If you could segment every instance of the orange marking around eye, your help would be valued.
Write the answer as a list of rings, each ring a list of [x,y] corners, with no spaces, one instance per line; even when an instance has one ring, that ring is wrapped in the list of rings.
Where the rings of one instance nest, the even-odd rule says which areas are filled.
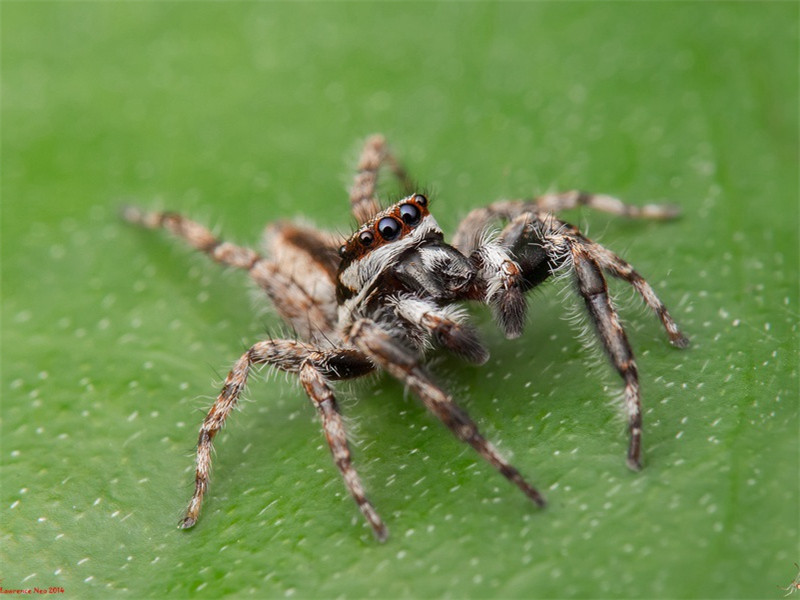
[[[421,203],[417,201],[418,194],[414,194],[400,201],[377,214],[348,238],[344,245],[343,257],[352,260],[359,260],[373,250],[384,245],[395,242],[403,238],[419,225],[425,217],[430,214],[427,207],[428,202]],[[383,239],[378,230],[377,225],[384,217],[394,217],[402,226],[400,236],[390,241]],[[405,204],[413,204],[420,212],[420,221],[415,225],[411,226],[405,223],[400,215],[400,207]],[[364,231],[371,231],[373,235],[373,243],[366,247],[361,243],[359,237]]]

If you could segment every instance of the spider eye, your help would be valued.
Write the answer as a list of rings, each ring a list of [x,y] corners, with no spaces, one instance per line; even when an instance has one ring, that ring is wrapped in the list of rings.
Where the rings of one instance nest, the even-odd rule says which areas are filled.
[[[358,239],[361,245],[365,247],[371,246],[374,241],[374,235],[370,230],[365,230],[359,234]]]
[[[413,199],[419,206],[423,207],[427,206],[428,202],[428,200],[425,195],[419,194],[415,194],[413,198]]]
[[[343,258],[346,252],[346,247],[347,246],[343,245],[338,248],[338,255]]]
[[[401,224],[395,219],[391,217],[385,217],[379,221],[377,226],[379,234],[387,241],[392,241],[398,237],[402,230]]]
[[[408,204],[404,204],[399,207],[399,214],[405,224],[411,226],[417,225],[420,221],[421,216],[421,212],[416,205],[409,203]]]

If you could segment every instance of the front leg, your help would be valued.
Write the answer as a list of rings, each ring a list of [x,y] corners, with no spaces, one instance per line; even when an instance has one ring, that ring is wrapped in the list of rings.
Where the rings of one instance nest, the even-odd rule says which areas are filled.
[[[379,540],[383,541],[386,537],[386,528],[366,496],[360,479],[352,464],[341,417],[338,412],[334,396],[325,379],[339,380],[362,376],[373,370],[374,366],[368,358],[354,349],[319,350],[311,345],[291,340],[270,340],[260,342],[251,347],[236,363],[228,375],[222,390],[204,420],[200,430],[197,448],[195,482],[195,490],[184,517],[178,526],[187,530],[196,524],[209,481],[213,440],[236,405],[246,385],[249,374],[254,366],[265,364],[281,370],[299,375],[301,383],[320,414],[324,430],[336,464],[350,493],[353,497]]]
[[[647,281],[625,260],[601,245],[587,238],[574,226],[561,220],[550,214],[523,213],[511,221],[500,233],[499,240],[519,264],[523,272],[523,292],[536,287],[551,275],[570,264],[570,252],[563,240],[570,240],[584,249],[605,272],[630,284],[659,319],[669,338],[671,344],[680,348],[687,348],[690,342],[681,331],[664,304]]]
[[[537,490],[524,479],[520,473],[501,456],[494,446],[481,435],[476,425],[465,411],[456,404],[451,397],[435,384],[426,370],[420,363],[417,355],[397,342],[391,335],[379,327],[375,322],[361,319],[354,324],[350,332],[350,342],[372,359],[376,364],[406,385],[417,395],[429,411],[435,415],[458,439],[470,445],[488,462],[538,506],[545,506],[545,500]]]
[[[525,291],[536,286],[554,273],[565,271],[572,273],[598,337],[612,364],[624,382],[624,403],[630,438],[626,464],[632,469],[639,470],[642,465],[642,413],[640,388],[637,367],[628,338],[609,295],[603,270],[630,283],[659,317],[673,344],[679,347],[686,347],[688,343],[667,310],[644,279],[627,263],[606,249],[583,236],[577,228],[560,220],[549,213],[525,213],[514,218],[500,234],[500,239],[523,267]]]
[[[341,475],[348,490],[379,541],[386,541],[388,534],[388,530],[373,506],[366,496],[366,492],[358,474],[352,464],[351,454],[347,441],[344,424],[333,393],[318,368],[307,362],[300,368],[300,380],[307,394],[317,408],[334,461]]]
[[[235,364],[227,376],[221,392],[204,419],[199,432],[196,455],[195,488],[184,517],[179,524],[179,528],[186,529],[193,527],[198,519],[204,496],[208,488],[211,466],[211,460],[214,438],[238,403],[240,397],[245,388],[250,371],[255,365],[266,364],[288,372],[297,372],[304,361],[314,350],[310,345],[290,340],[271,340],[257,343],[248,350]]]

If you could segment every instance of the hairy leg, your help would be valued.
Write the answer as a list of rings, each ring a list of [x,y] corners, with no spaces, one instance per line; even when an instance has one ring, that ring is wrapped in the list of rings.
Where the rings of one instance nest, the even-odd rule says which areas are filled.
[[[308,274],[315,263],[304,264],[282,258],[281,262],[263,257],[253,250],[220,240],[206,227],[177,213],[171,212],[147,212],[129,206],[122,209],[122,216],[126,221],[151,229],[165,229],[194,248],[203,252],[220,264],[247,271],[252,280],[263,289],[270,298],[279,314],[288,321],[301,338],[320,342],[332,336],[335,329],[336,312],[333,281],[324,268],[318,269],[317,286],[310,289],[300,277]]]
[[[366,496],[366,492],[358,474],[352,464],[351,453],[348,445],[343,421],[333,393],[319,370],[307,361],[300,369],[300,380],[307,394],[315,405],[321,418],[323,429],[335,463],[348,490],[379,541],[384,542],[388,535],[387,528]]]
[[[380,135],[372,135],[367,139],[363,148],[358,162],[357,171],[350,192],[350,200],[352,212],[359,224],[363,224],[380,211],[380,205],[375,194],[378,176],[381,166],[386,165],[398,179],[406,192],[412,192],[412,184],[403,168],[388,148],[384,137]]]
[[[689,340],[680,330],[664,304],[658,297],[650,285],[631,265],[614,253],[596,243],[586,240],[589,251],[601,267],[610,274],[630,284],[640,295],[646,304],[650,307],[660,320],[669,337],[670,342],[676,347],[685,348],[689,346]]]
[[[249,271],[261,257],[254,250],[217,239],[212,232],[202,225],[175,212],[143,211],[137,207],[131,206],[124,206],[121,210],[121,217],[131,223],[151,229],[158,229],[163,228],[184,241],[194,248],[205,253],[212,259],[221,264]]]
[[[666,220],[676,218],[681,213],[678,206],[666,204],[648,204],[641,206],[627,204],[615,197],[603,194],[595,194],[574,190],[569,192],[545,194],[534,199],[534,203],[539,210],[550,212],[557,212],[584,206],[600,211],[631,218],[638,218],[660,220]]]
[[[543,281],[565,261],[567,248],[563,241],[568,238],[583,246],[588,254],[607,272],[631,285],[658,317],[668,335],[670,342],[677,347],[684,348],[689,345],[689,341],[680,330],[664,304],[647,281],[627,262],[601,245],[585,237],[576,227],[557,218],[551,213],[528,213],[523,213],[512,219],[500,233],[499,239],[503,245],[510,249],[510,253],[518,262],[523,272],[524,290],[530,289]]]
[[[632,218],[667,220],[677,217],[680,212],[677,206],[662,204],[651,204],[640,206],[627,204],[612,196],[575,191],[555,194],[546,194],[532,200],[511,200],[499,201],[472,211],[462,220],[453,239],[453,245],[467,255],[478,247],[487,228],[493,222],[499,220],[509,221],[526,212],[536,213],[553,212],[575,208],[579,206],[586,206],[600,211]]]
[[[334,379],[341,379],[361,376],[371,371],[373,367],[370,361],[360,353],[353,350],[339,350],[319,351],[311,345],[292,340],[269,340],[256,343],[237,361],[229,373],[219,395],[206,416],[200,428],[197,447],[195,479],[195,489],[185,515],[178,527],[191,528],[196,523],[209,481],[213,440],[236,405],[246,385],[250,371],[255,365],[266,364],[286,372],[299,373],[305,366],[315,369],[319,376]]]
[[[642,467],[641,457],[642,413],[638,373],[632,349],[608,293],[607,286],[600,267],[582,245],[577,243],[570,243],[574,270],[580,294],[583,298],[591,320],[611,362],[625,383],[624,404],[628,422],[629,440],[627,463],[631,469],[638,470]]]
[[[631,469],[641,469],[642,410],[638,373],[632,349],[609,295],[603,269],[631,283],[661,319],[673,343],[682,347],[688,343],[650,287],[629,265],[601,246],[585,238],[577,228],[556,218],[552,213],[527,212],[514,217],[501,233],[499,239],[506,244],[523,269],[525,286],[533,288],[554,272],[566,268],[572,272],[594,328],[612,364],[624,381],[624,404],[630,438],[627,461]]]
[[[460,440],[472,446],[479,454],[505,477],[519,488],[527,497],[539,506],[544,506],[545,502],[539,492],[524,479],[520,473],[501,456],[494,446],[481,435],[476,425],[465,411],[456,404],[451,397],[435,384],[415,354],[395,341],[392,337],[372,321],[362,320],[355,323],[350,333],[350,341],[383,369],[409,387],[421,400],[428,410],[436,416]]]

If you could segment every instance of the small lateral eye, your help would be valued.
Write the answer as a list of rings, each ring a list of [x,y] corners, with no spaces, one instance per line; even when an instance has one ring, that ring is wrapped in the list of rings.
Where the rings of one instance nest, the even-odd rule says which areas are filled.
[[[383,238],[388,241],[392,241],[398,237],[402,230],[401,224],[395,219],[391,217],[385,217],[379,221],[377,227],[378,231]]]
[[[346,252],[346,247],[345,245],[341,245],[338,249],[338,254],[340,257],[344,257]]]
[[[365,247],[368,247],[372,245],[374,241],[374,234],[370,230],[365,230],[359,234],[358,239],[360,244]]]
[[[428,202],[428,201],[427,197],[421,194],[415,194],[413,198],[413,199],[419,206],[423,207],[427,206]]]
[[[421,216],[421,212],[417,206],[410,203],[400,205],[399,210],[399,214],[405,224],[411,226],[417,225],[420,221]]]

